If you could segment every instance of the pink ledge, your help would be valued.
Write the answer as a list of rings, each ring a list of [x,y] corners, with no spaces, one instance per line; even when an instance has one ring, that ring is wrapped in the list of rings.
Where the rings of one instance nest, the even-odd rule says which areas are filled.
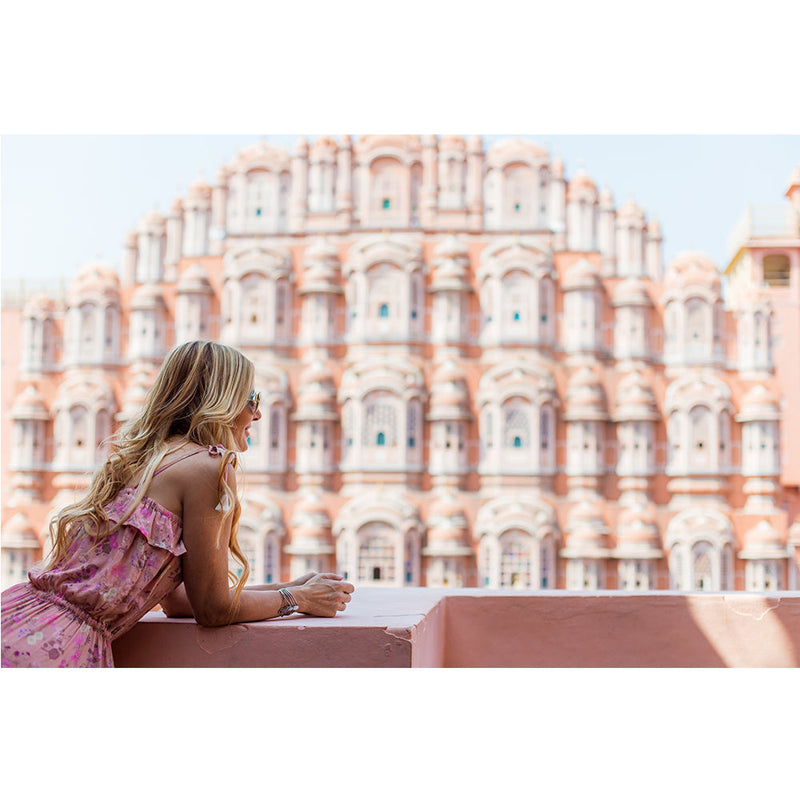
[[[663,592],[530,592],[413,588],[359,588],[346,612],[331,620],[294,615],[284,619],[205,629],[191,620],[168,620],[160,611],[147,614],[134,629],[113,644],[117,667],[727,667],[800,667],[800,593],[731,593],[727,594]]]

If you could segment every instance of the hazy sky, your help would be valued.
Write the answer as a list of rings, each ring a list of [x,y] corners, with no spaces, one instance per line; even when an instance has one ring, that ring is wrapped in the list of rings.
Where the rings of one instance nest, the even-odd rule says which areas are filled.
[[[253,135],[5,136],[0,140],[0,186],[2,191],[2,284],[8,289],[22,279],[32,283],[65,280],[68,284],[82,265],[99,257],[120,268],[127,232],[138,224],[144,214],[155,208],[166,214],[174,198],[185,193],[188,185],[200,175],[211,183],[219,166],[228,163],[240,148],[256,142],[263,136]],[[679,251],[699,248],[724,269],[726,257],[726,236],[749,204],[781,204],[794,165],[800,163],[800,136],[729,135],[549,135],[519,134],[562,156],[569,179],[582,164],[599,188],[609,187],[618,206],[632,198],[661,224],[667,264]],[[265,139],[292,151],[298,136],[303,133],[311,140],[325,131],[266,136]],[[482,134],[487,145],[503,136]]]

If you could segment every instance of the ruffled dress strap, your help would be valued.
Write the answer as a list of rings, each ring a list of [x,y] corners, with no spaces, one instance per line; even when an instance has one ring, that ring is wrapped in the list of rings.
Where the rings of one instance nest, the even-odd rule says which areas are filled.
[[[200,449],[182,456],[161,467],[153,473],[153,477],[183,460],[203,452],[206,452],[213,457],[223,455],[226,449],[219,444],[210,446],[206,449]]]

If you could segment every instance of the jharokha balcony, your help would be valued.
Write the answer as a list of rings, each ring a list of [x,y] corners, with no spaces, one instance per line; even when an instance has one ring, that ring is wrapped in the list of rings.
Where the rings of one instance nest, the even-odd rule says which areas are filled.
[[[113,644],[117,667],[392,667],[582,667],[593,668],[618,667],[800,667],[800,592],[752,593],[688,593],[672,591],[629,592],[613,591],[581,592],[369,587],[357,589],[346,612],[330,620],[296,615],[287,618],[215,628],[203,628],[190,619],[168,619],[159,611],[149,612],[134,629]]]

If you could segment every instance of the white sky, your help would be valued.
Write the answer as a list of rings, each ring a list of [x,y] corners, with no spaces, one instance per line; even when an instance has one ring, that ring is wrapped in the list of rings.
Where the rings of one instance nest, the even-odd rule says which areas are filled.
[[[166,214],[174,198],[184,194],[189,184],[200,175],[212,183],[219,165],[229,163],[238,149],[262,138],[258,135],[6,136],[0,144],[0,173],[2,177],[2,280],[7,289],[23,279],[30,285],[70,281],[84,263],[100,258],[120,267],[126,234],[154,207]],[[568,179],[582,164],[598,185],[610,188],[618,206],[632,198],[661,223],[666,263],[682,250],[699,248],[724,269],[727,235],[750,203],[781,204],[793,166],[800,161],[800,136],[637,135],[554,135],[521,133],[563,158]],[[297,137],[266,134],[267,140],[293,150]],[[327,131],[308,132],[309,140]],[[486,143],[502,137],[489,134]]]

